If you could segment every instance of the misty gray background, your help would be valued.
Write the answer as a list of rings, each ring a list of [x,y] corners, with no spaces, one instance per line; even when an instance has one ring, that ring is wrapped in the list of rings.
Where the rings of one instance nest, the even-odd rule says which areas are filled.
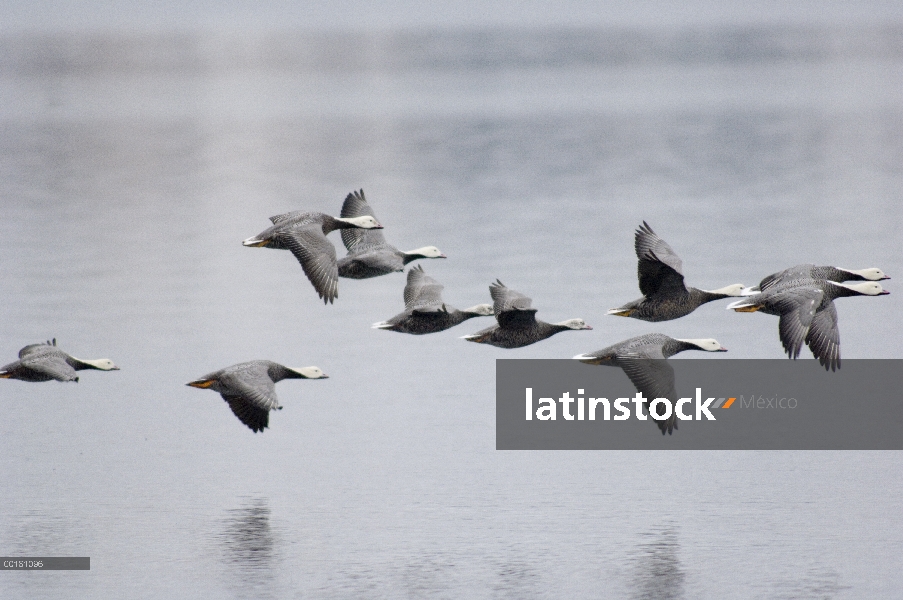
[[[799,262],[885,269],[891,296],[838,300],[843,358],[901,358],[899,318],[903,179],[903,31],[900,3],[611,3],[387,5],[329,4],[73,3],[0,4],[0,364],[13,360],[20,347],[52,337],[76,357],[113,359],[121,372],[85,372],[79,384],[0,382],[0,555],[91,555],[90,573],[0,573],[0,597],[393,598],[850,598],[899,596],[903,473],[897,452],[499,452],[495,450],[495,359],[566,358],[648,332],[718,339],[730,352],[707,360],[782,357],[774,316],[730,313],[717,301],[678,321],[654,324],[604,315],[606,310],[638,297],[632,230],[645,218],[683,259],[688,284],[706,288],[745,283]],[[491,323],[483,318],[433,336],[407,336],[368,327],[401,311],[404,274],[341,283],[336,305],[323,306],[290,253],[242,247],[240,241],[266,228],[268,216],[299,208],[337,214],[347,192],[363,186],[390,241],[405,250],[434,243],[450,257],[422,263],[445,286],[444,299],[459,308],[489,300],[488,284],[496,278],[532,297],[542,320],[583,317],[595,330],[563,333],[534,346],[507,352],[457,339]],[[285,409],[271,416],[271,428],[256,436],[237,421],[217,394],[183,384],[222,366],[257,358],[322,367],[330,380],[282,382],[276,387]]]

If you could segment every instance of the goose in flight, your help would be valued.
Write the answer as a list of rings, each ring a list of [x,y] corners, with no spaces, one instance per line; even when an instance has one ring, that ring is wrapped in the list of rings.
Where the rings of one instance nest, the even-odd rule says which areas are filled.
[[[482,343],[508,349],[518,348],[529,345],[548,338],[560,332],[570,330],[591,330],[592,328],[579,318],[571,319],[558,323],[548,323],[535,318],[537,309],[531,307],[532,300],[519,292],[509,289],[498,280],[490,286],[490,293],[494,302],[493,311],[497,321],[496,325],[462,338],[477,343]]]
[[[218,370],[185,384],[192,387],[211,390],[219,392],[237,418],[255,433],[268,427],[269,412],[274,409],[282,410],[275,392],[275,383],[285,379],[318,379],[329,378],[319,368],[314,366],[294,369],[268,360],[255,360],[234,365]]]
[[[670,246],[655,233],[645,221],[635,232],[635,250],[638,260],[638,273],[639,285],[643,298],[630,302],[618,308],[609,310],[606,314],[634,318],[646,321],[655,322],[676,319],[691,313],[701,305],[714,300],[730,297],[739,296],[744,288],[743,284],[735,284],[710,291],[685,286],[682,270],[682,262]]]
[[[56,346],[56,338],[50,341],[26,346],[19,351],[19,360],[0,368],[0,378],[15,379],[32,382],[40,382],[54,380],[65,382],[71,381],[78,382],[79,378],[75,371],[91,369],[107,371],[120,369],[110,359],[78,359],[68,354]]]
[[[326,236],[335,229],[379,229],[383,227],[373,216],[363,216],[352,218],[335,218],[324,213],[297,211],[271,217],[272,226],[259,234],[243,241],[244,246],[290,250],[301,265],[305,273],[324,303],[332,303],[338,295],[338,271],[335,248]]]
[[[710,352],[727,352],[715,339],[675,339],[663,334],[653,333],[628,339],[598,351],[572,357],[587,364],[620,367],[625,373],[640,393],[650,401],[659,398],[666,398],[672,403],[672,414],[669,419],[654,420],[664,436],[666,432],[670,435],[678,426],[676,413],[673,409],[677,396],[675,386],[674,369],[664,360],[678,353],[687,350],[700,350]],[[665,413],[656,413],[661,417]]]
[[[805,279],[825,280],[837,282],[858,281],[878,281],[890,279],[881,269],[875,268],[860,269],[856,270],[846,269],[830,266],[817,266],[813,264],[801,264],[767,276],[756,286],[743,289],[742,296],[750,295],[795,281]]]
[[[369,278],[402,271],[409,262],[422,258],[447,258],[436,246],[428,246],[405,252],[387,243],[382,232],[358,229],[343,229],[341,233],[342,240],[349,254],[338,261],[338,272],[340,277],[359,279]],[[361,189],[349,194],[344,201],[340,214],[344,218],[357,218],[367,216],[376,218]]]
[[[440,283],[426,274],[420,264],[408,269],[407,284],[404,289],[405,310],[388,320],[376,323],[372,327],[376,329],[384,329],[418,335],[433,333],[446,330],[457,325],[470,318],[481,316],[490,316],[494,315],[492,305],[480,304],[460,311],[442,301],[441,292],[444,288]]]
[[[799,355],[804,342],[826,370],[834,371],[840,367],[840,344],[837,312],[833,302],[836,298],[855,296],[874,296],[890,294],[874,281],[855,283],[842,283],[826,280],[800,279],[785,282],[760,293],[746,297],[729,304],[727,308],[740,312],[761,312],[779,317],[779,337],[783,347],[789,358],[796,359]]]

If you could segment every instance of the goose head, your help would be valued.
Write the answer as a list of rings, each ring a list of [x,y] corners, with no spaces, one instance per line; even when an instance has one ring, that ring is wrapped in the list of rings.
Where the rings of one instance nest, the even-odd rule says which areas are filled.
[[[436,246],[426,246],[410,251],[404,252],[404,254],[421,258],[448,258]]]
[[[704,339],[677,339],[679,341],[691,344],[697,348],[697,349],[709,352],[727,352],[726,348],[722,347],[720,343],[717,340],[710,338]]]
[[[745,291],[750,290],[742,284],[738,283],[713,290],[703,290],[709,293],[720,295],[726,297],[732,297],[743,296]]]
[[[886,290],[878,283],[874,281],[865,281],[867,282],[855,283],[846,283],[828,282],[834,285],[845,288],[853,293],[849,295],[865,295],[869,296],[888,295],[890,292]]]
[[[347,223],[355,228],[368,229],[381,229],[384,227],[372,216],[367,215],[363,216],[346,218],[338,218],[337,220]]]
[[[490,316],[494,315],[494,310],[492,305],[488,304],[480,304],[464,310],[463,312],[474,314],[478,316]]]
[[[553,324],[555,325],[569,329],[576,330],[592,330],[592,327],[586,324],[583,319],[577,318],[571,319]]]
[[[847,269],[839,269],[841,270],[859,276],[868,281],[877,281],[890,279],[890,277],[885,275],[881,269],[875,268],[868,268],[866,269],[855,270]]]
[[[117,370],[121,370],[109,359],[103,358],[101,359],[93,359],[89,360],[83,359],[78,359],[90,368],[104,371]]]
[[[328,378],[328,376],[319,368],[315,366],[308,366],[310,367],[294,368],[288,368],[289,371],[297,375],[297,378],[312,379]]]

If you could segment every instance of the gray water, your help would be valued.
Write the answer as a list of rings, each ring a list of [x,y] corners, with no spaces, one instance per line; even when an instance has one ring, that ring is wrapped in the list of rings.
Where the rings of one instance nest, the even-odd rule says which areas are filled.
[[[898,452],[500,452],[495,450],[495,359],[565,358],[647,332],[718,339],[730,352],[712,359],[783,357],[773,316],[730,313],[717,301],[677,321],[654,324],[604,315],[606,310],[638,297],[632,230],[644,219],[681,255],[688,284],[706,288],[755,283],[768,273],[802,262],[886,270],[891,296],[838,300],[844,358],[901,358],[898,278],[903,276],[903,28],[781,27],[657,30],[487,30],[329,35],[276,33],[4,35],[0,40],[0,363],[14,360],[19,347],[53,337],[76,357],[114,359],[121,372],[84,372],[78,384],[0,381],[0,555],[91,556],[90,572],[0,572],[0,596],[7,598],[903,598],[903,485]],[[407,336],[368,327],[401,311],[404,274],[362,281],[342,280],[336,305],[323,306],[290,253],[242,247],[240,241],[266,228],[269,216],[300,208],[337,214],[346,193],[363,186],[392,243],[403,249],[435,244],[450,258],[421,262],[445,287],[444,300],[461,308],[489,300],[487,285],[497,278],[532,297],[542,320],[583,317],[595,330],[565,333],[511,352],[456,339],[490,324],[484,318],[432,336]],[[277,388],[284,410],[271,415],[269,430],[255,436],[235,419],[218,395],[183,384],[222,366],[257,358],[324,369],[330,380],[281,382]]]

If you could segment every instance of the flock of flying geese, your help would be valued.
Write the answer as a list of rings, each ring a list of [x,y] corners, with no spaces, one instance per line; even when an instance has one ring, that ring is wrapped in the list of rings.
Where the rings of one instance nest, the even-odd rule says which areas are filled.
[[[888,294],[877,281],[889,279],[879,268],[852,270],[828,266],[798,265],[766,277],[751,289],[739,283],[713,290],[703,290],[685,285],[681,258],[644,221],[635,234],[639,287],[643,297],[606,313],[655,322],[681,318],[707,302],[732,297],[741,298],[726,307],[739,312],[762,312],[779,317],[779,338],[789,358],[798,358],[804,342],[827,371],[840,368],[840,343],[835,298],[854,296],[874,296]],[[365,279],[402,271],[407,264],[421,258],[447,258],[433,245],[403,253],[386,241],[381,227],[361,190],[347,195],[339,219],[322,213],[297,211],[271,217],[272,226],[242,243],[246,246],[290,250],[324,303],[332,303],[338,297],[338,277]],[[481,304],[459,311],[442,301],[443,286],[417,265],[408,270],[404,296],[405,310],[387,320],[376,323],[372,327],[417,335],[441,332],[474,317],[494,315],[497,323],[462,339],[509,349],[530,345],[563,331],[593,329],[578,317],[554,324],[538,320],[530,298],[497,281],[488,286],[493,304]],[[238,419],[256,433],[268,427],[269,411],[280,408],[274,384],[287,378],[320,379],[328,377],[318,367],[290,368],[264,359],[229,366],[190,382],[186,385],[219,392]],[[676,339],[654,332],[626,340],[595,352],[573,357],[583,363],[621,367],[645,398],[675,398],[673,376],[662,375],[662,369],[672,370],[662,361],[684,350],[726,351],[715,339]],[[45,343],[28,345],[19,351],[19,360],[0,368],[0,378],[30,381],[78,381],[77,370],[119,370],[110,359],[76,359],[58,348],[54,339]],[[349,254],[338,261],[334,247],[326,235],[338,229]],[[663,434],[678,427],[675,419],[657,421]]]

